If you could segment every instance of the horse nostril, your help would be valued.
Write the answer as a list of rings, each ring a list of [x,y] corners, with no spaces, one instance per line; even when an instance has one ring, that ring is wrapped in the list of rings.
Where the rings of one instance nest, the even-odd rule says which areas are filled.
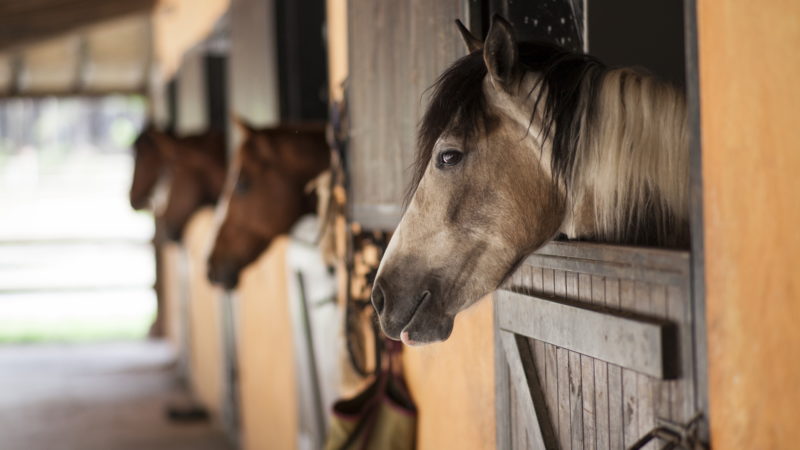
[[[212,283],[214,283],[218,282],[218,280],[216,266],[213,262],[209,262],[207,266],[207,271],[206,275],[208,280]]]
[[[217,284],[227,290],[232,290],[237,287],[239,279],[239,270],[238,266],[232,263],[226,262],[209,261],[207,272],[207,279],[213,284]]]
[[[166,235],[169,240],[175,242],[179,242],[181,241],[182,233],[180,229],[176,227],[172,226],[167,226],[165,232]]]
[[[376,312],[380,315],[383,311],[385,304],[385,295],[382,288],[377,280],[373,288],[371,300]]]

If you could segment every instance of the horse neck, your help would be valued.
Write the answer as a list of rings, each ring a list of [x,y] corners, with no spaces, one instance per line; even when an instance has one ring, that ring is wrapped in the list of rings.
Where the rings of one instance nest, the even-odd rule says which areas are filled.
[[[316,213],[317,210],[318,198],[315,191],[311,190],[312,191],[304,192],[303,200],[304,202],[302,215],[312,213]]]
[[[283,142],[282,149],[287,152],[288,156],[295,156],[287,158],[287,162],[293,165],[293,169],[301,173],[303,178],[307,178],[303,183],[307,183],[329,167],[330,163],[330,151],[323,131],[314,129],[302,131],[298,134],[293,134],[282,136]]]
[[[208,158],[206,171],[207,175],[207,183],[210,194],[215,200],[218,200],[224,188],[227,171],[227,155],[224,138],[218,133],[210,133],[206,135]]]
[[[304,179],[302,188],[304,191],[304,214],[317,212],[318,200],[317,189],[309,189],[309,184],[313,182],[319,175],[330,167],[330,151],[324,142],[322,146],[311,148],[309,153],[310,163]]]
[[[221,167],[215,167],[207,169],[207,180],[205,183],[209,192],[209,196],[213,198],[215,203],[220,197],[224,188],[226,175],[226,170],[224,166]]]
[[[684,239],[680,232],[688,222],[688,150],[687,113],[683,94],[674,87],[642,74],[626,69],[608,71],[601,80],[596,99],[582,110],[582,125],[576,148],[576,161],[568,190],[567,234],[573,237],[593,237],[612,242],[682,245],[671,241]]]

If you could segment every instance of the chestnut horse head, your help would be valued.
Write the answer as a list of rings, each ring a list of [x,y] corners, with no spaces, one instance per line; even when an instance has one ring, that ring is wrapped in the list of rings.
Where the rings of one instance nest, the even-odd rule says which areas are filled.
[[[410,202],[383,256],[374,285],[372,300],[385,334],[413,345],[448,339],[456,315],[498,287],[524,257],[561,232],[572,238],[585,238],[610,242],[679,245],[688,234],[688,146],[685,103],[682,92],[649,76],[629,69],[609,69],[593,58],[544,43],[517,43],[510,23],[496,16],[483,44],[462,29],[471,53],[455,62],[438,80],[420,126],[415,173]]]
[[[239,126],[243,130],[244,138],[235,155],[220,211],[224,213],[208,263],[208,276],[211,281],[232,290],[237,284],[241,271],[267,249],[274,238],[287,232],[301,216],[314,211],[316,197],[307,190],[308,183],[329,166],[330,152],[326,142],[323,125],[287,125],[258,129],[240,122]]]
[[[134,171],[129,196],[131,206],[136,210],[146,209],[149,205],[152,196],[156,186],[164,171],[164,163],[161,155],[158,149],[154,135],[160,133],[153,125],[148,125],[142,131],[133,143],[134,155]]]
[[[175,138],[165,134],[154,134],[157,145],[170,175],[169,190],[166,206],[161,215],[168,239],[180,242],[185,227],[192,214],[204,206],[216,204],[223,188],[227,167],[227,159],[225,138],[222,133],[214,132]]]

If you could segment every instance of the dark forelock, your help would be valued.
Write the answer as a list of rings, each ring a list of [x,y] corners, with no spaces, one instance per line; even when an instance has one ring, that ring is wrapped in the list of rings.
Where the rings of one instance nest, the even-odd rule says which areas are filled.
[[[586,113],[589,120],[593,120],[591,107],[606,67],[590,56],[571,52],[554,45],[539,42],[519,43],[519,60],[525,70],[540,73],[540,89],[534,89],[531,93],[538,92],[534,104],[543,108],[543,126],[541,132],[543,137],[553,139],[551,166],[555,179],[568,185],[568,179],[572,169],[582,113]],[[442,74],[433,85],[429,105],[419,126],[417,150],[412,181],[408,191],[407,200],[413,195],[430,161],[435,143],[444,132],[448,131],[466,140],[476,137],[480,131],[488,131],[490,118],[483,87],[483,80],[487,74],[482,51],[476,51],[459,59]],[[588,107],[588,111],[578,111],[582,104]],[[587,102],[581,102],[582,96],[588,96]],[[533,121],[534,106],[531,116]]]

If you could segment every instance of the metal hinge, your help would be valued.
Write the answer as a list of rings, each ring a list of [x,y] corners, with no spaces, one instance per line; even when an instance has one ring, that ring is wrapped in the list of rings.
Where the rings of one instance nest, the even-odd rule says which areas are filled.
[[[672,449],[701,450],[707,450],[710,448],[709,443],[702,439],[700,431],[705,425],[705,418],[702,413],[698,413],[692,420],[685,424],[676,423],[663,419],[658,419],[659,425],[649,432],[630,447],[629,450],[639,450],[655,439],[659,439],[664,442],[663,450]]]

